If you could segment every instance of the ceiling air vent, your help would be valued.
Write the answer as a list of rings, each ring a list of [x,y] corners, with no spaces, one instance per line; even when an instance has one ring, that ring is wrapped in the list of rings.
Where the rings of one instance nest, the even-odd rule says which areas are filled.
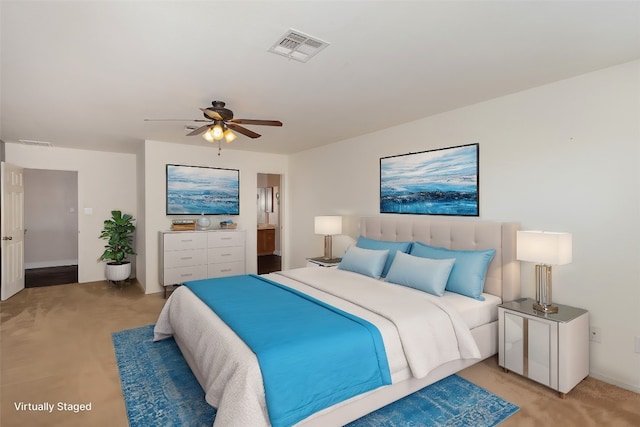
[[[307,62],[310,58],[314,56],[329,45],[329,43],[296,30],[290,29],[269,49],[269,51],[288,58],[303,62]]]
[[[50,147],[52,146],[51,142],[45,141],[31,140],[19,139],[18,142],[22,143],[20,144],[39,146]]]

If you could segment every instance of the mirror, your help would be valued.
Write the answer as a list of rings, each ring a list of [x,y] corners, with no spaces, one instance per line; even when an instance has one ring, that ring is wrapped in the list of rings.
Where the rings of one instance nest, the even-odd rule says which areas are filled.
[[[265,212],[273,212],[273,189],[271,186],[266,188],[259,188],[258,197],[259,203],[259,207],[260,211]]]

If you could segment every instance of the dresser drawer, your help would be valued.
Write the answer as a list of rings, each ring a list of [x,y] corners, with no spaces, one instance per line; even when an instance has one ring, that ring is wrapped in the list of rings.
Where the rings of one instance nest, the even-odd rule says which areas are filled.
[[[244,246],[244,232],[222,231],[217,231],[208,233],[208,248],[220,247],[239,246]]]
[[[239,262],[235,262],[208,264],[208,277],[221,277],[244,274],[244,261]]]
[[[207,241],[207,237],[205,233],[189,232],[182,233],[168,233],[164,234],[164,252],[173,251],[179,251],[189,249],[201,249],[206,248]]]
[[[178,284],[193,280],[197,280],[206,278],[208,273],[207,264],[186,267],[170,268],[164,269],[164,280],[163,285],[165,286],[173,284]]]
[[[208,263],[215,263],[238,262],[244,262],[244,247],[240,246],[236,246],[232,247],[221,247],[209,248],[208,253]]]
[[[174,251],[164,252],[164,268],[171,268],[191,266],[206,264],[207,263],[206,256],[206,251],[199,249],[189,249],[191,250]]]

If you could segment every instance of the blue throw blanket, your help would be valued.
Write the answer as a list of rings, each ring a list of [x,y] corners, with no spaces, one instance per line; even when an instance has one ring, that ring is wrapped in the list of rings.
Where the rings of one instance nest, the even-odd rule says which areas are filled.
[[[185,284],[223,320],[256,354],[262,373],[269,418],[273,426],[290,426],[316,412],[344,400],[392,382],[382,338],[376,327],[364,320],[324,303],[296,290],[255,275],[245,275],[194,281]]]

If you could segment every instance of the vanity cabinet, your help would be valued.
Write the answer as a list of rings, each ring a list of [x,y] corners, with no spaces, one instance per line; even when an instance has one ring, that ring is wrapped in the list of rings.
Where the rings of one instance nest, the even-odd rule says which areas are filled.
[[[245,273],[245,232],[240,230],[213,230],[209,231],[161,231],[159,236],[160,244],[159,281],[165,289],[165,296],[168,287],[172,287],[183,283],[187,281],[243,274]]]
[[[258,256],[265,255],[269,255],[275,253],[275,229],[271,228],[265,229],[258,229],[257,236],[257,252]]]

